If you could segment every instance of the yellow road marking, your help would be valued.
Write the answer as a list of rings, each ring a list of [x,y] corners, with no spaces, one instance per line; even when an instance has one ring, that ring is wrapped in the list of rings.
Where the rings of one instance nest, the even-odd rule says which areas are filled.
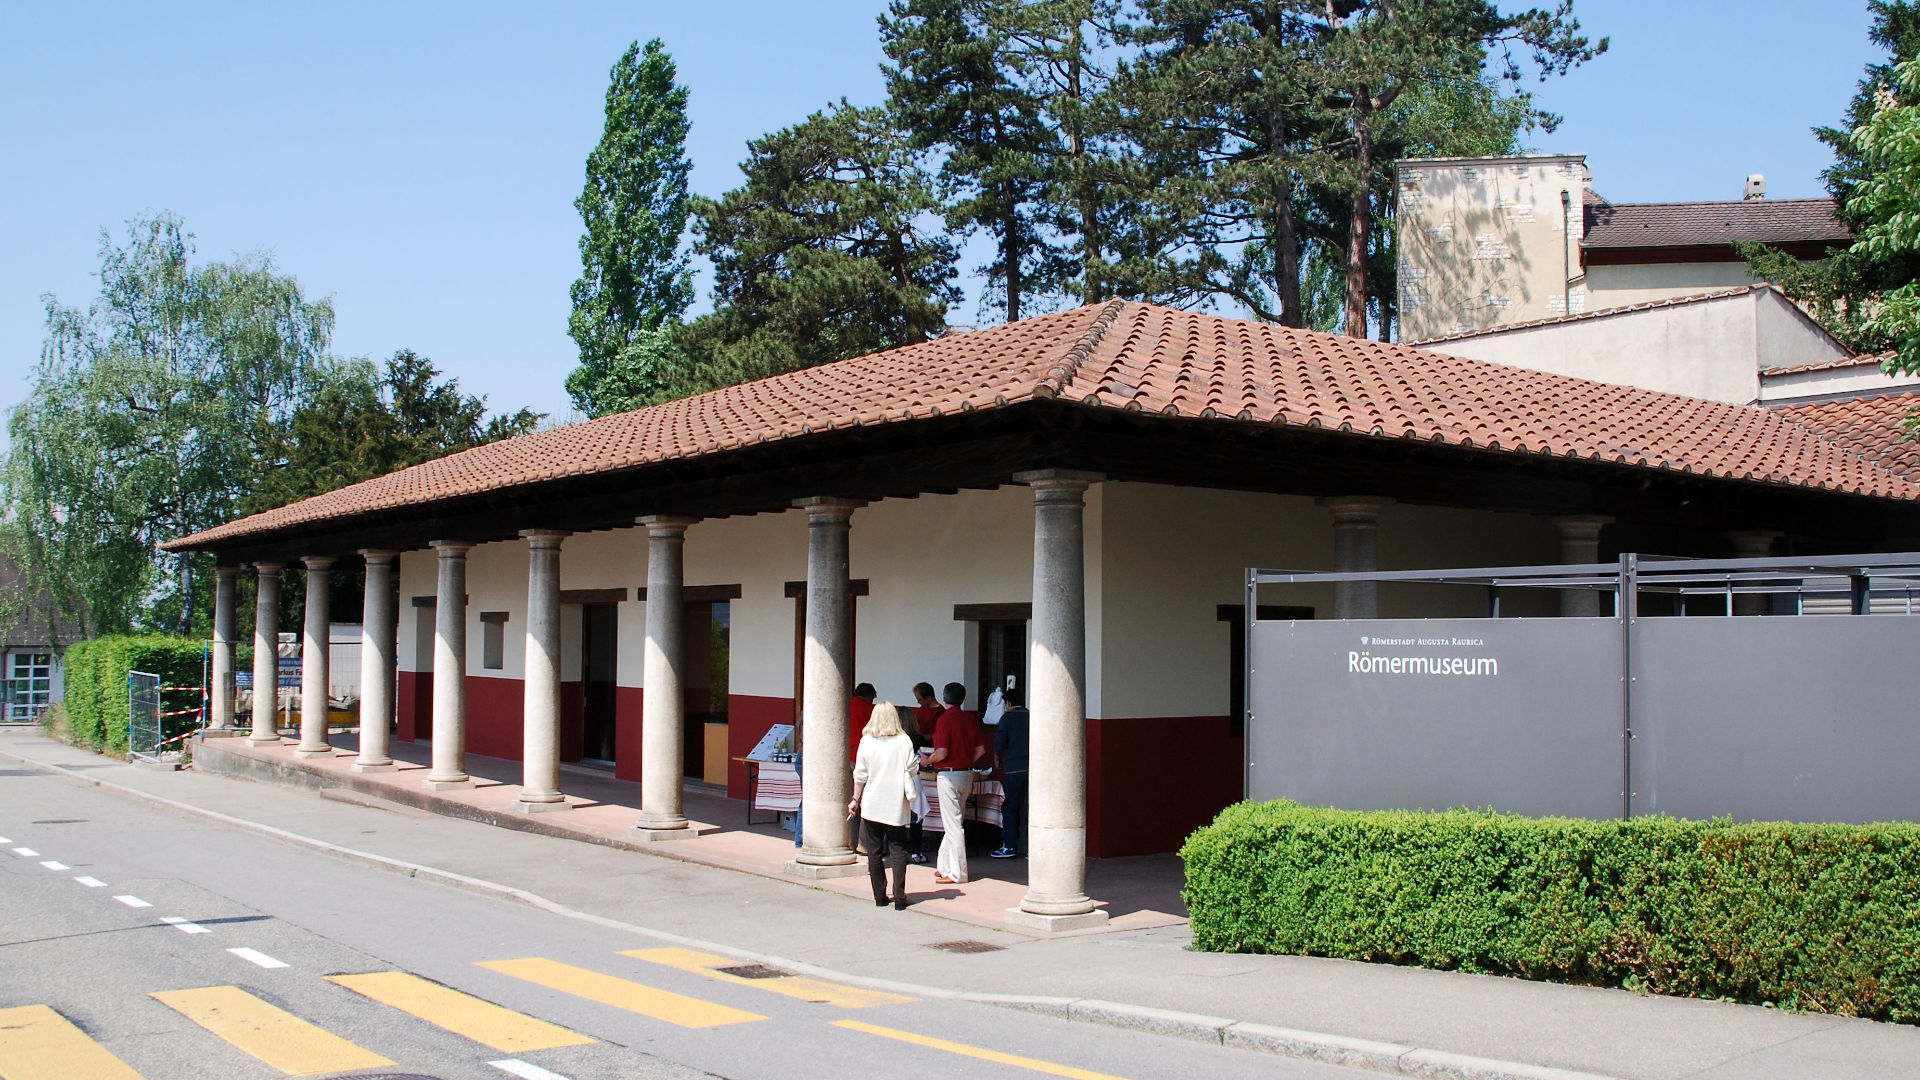
[[[510,1053],[595,1043],[596,1039],[520,1013],[408,973],[391,971],[329,976],[328,980],[362,995],[500,1051]]]
[[[7,1080],[141,1080],[140,1075],[49,1006],[33,1005],[0,1009],[0,1078]]]
[[[504,961],[481,962],[478,966],[569,994],[688,1028],[704,1028],[767,1019],[761,1015],[651,987],[627,980],[541,958],[524,958]]]
[[[902,995],[858,988],[804,977],[786,975],[760,979],[750,979],[718,970],[736,964],[734,960],[721,956],[683,948],[667,947],[624,951],[623,955],[730,983],[764,990],[806,1001],[856,1009],[882,1005],[908,1003],[916,1000]]]
[[[232,985],[158,992],[151,995],[220,1038],[288,1075],[300,1076],[394,1065],[393,1061],[373,1053],[293,1015]]]
[[[1076,1080],[1121,1080],[1113,1075],[977,1047],[855,1020],[844,1019],[830,1022],[835,1026],[963,1056]]]

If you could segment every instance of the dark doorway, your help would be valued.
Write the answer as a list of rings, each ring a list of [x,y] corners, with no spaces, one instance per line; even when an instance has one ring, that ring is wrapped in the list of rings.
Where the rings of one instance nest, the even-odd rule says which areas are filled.
[[[611,603],[588,603],[582,605],[582,618],[583,748],[583,758],[611,764],[616,754],[617,685],[616,680],[617,636],[616,605]]]
[[[992,690],[1014,686],[1025,692],[1028,660],[1027,637],[1029,623],[1024,619],[979,620],[977,642],[978,660],[977,681],[970,704],[975,711],[986,709],[988,696]]]
[[[1230,688],[1230,735],[1235,738],[1244,736],[1247,716],[1246,691],[1246,630],[1245,605],[1218,605],[1217,619],[1228,624],[1230,632],[1230,659],[1228,676]],[[1314,619],[1315,609],[1309,606],[1259,605],[1256,616],[1264,621],[1309,620]]]
[[[725,783],[730,655],[730,604],[725,601],[712,602],[689,602],[686,606],[683,633],[686,644],[685,669],[682,674],[684,709],[684,775],[690,778]]]

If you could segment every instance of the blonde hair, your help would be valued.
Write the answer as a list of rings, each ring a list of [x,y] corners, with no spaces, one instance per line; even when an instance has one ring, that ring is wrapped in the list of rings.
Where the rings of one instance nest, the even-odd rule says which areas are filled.
[[[903,734],[899,709],[890,702],[880,702],[875,705],[865,728],[865,735],[877,738],[881,737],[898,736]]]

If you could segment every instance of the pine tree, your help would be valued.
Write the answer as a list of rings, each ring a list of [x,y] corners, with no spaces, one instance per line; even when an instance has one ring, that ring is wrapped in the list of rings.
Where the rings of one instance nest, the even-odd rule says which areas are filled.
[[[675,83],[675,65],[660,41],[654,38],[643,47],[635,42],[611,69],[602,139],[587,158],[585,188],[576,203],[586,229],[579,243],[583,272],[571,289],[573,308],[568,330],[579,348],[580,363],[565,383],[575,406],[594,417],[663,399],[674,378],[674,353],[663,343],[692,300],[692,277],[681,241],[688,222],[687,89]]]
[[[1030,297],[1058,292],[1070,264],[1042,233],[1037,213],[1042,191],[1041,159],[1057,141],[1035,97],[1014,82],[1007,50],[1009,26],[1022,6],[1019,0],[893,0],[880,22],[883,49],[894,64],[883,68],[889,91],[889,106],[918,150],[940,150],[944,213],[950,228],[960,233],[983,230],[994,239],[996,257],[980,271],[990,281],[984,306],[1013,322],[1023,317]]]
[[[714,266],[714,311],[690,324],[675,338],[696,361],[695,372],[676,392],[693,392],[926,340],[944,329],[946,308],[957,299],[954,245],[927,221],[939,204],[917,154],[883,109],[853,108],[845,102],[750,143],[745,184],[715,200],[695,199],[697,248]]]

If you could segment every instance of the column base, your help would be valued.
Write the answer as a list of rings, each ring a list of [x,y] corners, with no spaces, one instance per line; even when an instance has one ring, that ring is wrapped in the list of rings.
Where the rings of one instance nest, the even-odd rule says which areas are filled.
[[[830,864],[803,863],[796,860],[788,861],[783,868],[783,874],[807,880],[824,880],[865,875],[868,871],[849,854],[849,862]]]
[[[470,777],[463,777],[458,779],[450,779],[440,780],[429,778],[423,781],[423,785],[427,790],[436,791],[463,789],[470,789],[474,787],[474,783]]]
[[[362,763],[356,761],[351,767],[352,771],[359,773],[375,773],[396,772],[399,768],[398,764],[390,761],[382,763]]]
[[[556,801],[539,802],[516,800],[512,807],[516,812],[533,814],[571,810],[573,806],[563,798]]]
[[[331,746],[317,747],[310,747],[300,746],[295,749],[296,755],[303,758],[308,758],[326,756],[331,757],[335,751]]]
[[[219,739],[239,737],[247,734],[243,729],[231,728],[206,728],[200,734],[201,739]]]
[[[1012,928],[1048,934],[1057,934],[1103,928],[1109,924],[1109,915],[1103,908],[1078,914],[1058,915],[1037,914],[1015,907],[1005,910],[1005,923]]]
[[[277,733],[269,736],[255,735],[247,735],[246,740],[249,745],[260,746],[279,745],[281,740]]]
[[[678,828],[657,828],[639,825],[630,828],[628,835],[632,839],[650,842],[663,842],[698,838],[701,832],[689,823]]]

